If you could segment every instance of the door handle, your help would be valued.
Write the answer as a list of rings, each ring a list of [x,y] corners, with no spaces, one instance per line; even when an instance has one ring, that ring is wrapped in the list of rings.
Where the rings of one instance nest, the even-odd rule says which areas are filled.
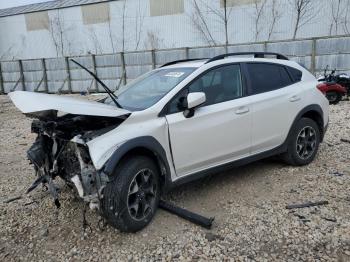
[[[234,112],[239,115],[244,114],[249,112],[249,108],[247,107],[240,107]]]
[[[291,102],[295,102],[300,100],[301,98],[299,96],[295,95],[293,96],[288,100]]]

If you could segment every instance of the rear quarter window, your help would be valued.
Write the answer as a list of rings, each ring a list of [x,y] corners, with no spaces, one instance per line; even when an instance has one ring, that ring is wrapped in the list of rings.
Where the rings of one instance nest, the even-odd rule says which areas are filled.
[[[289,85],[293,84],[290,74],[286,70],[285,66],[276,64],[260,63],[247,63],[246,65],[249,76],[248,76],[250,84],[250,92],[252,95],[271,91],[279,89]]]
[[[301,81],[302,77],[302,71],[299,70],[291,67],[286,66],[286,68],[292,79],[293,83],[296,83]]]

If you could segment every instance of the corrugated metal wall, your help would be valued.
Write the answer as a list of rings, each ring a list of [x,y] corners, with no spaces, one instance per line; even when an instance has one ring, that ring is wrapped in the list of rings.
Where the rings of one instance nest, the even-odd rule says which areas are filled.
[[[13,90],[39,91],[52,93],[61,92],[102,91],[92,79],[91,76],[81,69],[67,58],[52,58],[48,59],[21,60],[15,61],[4,61],[0,62],[1,69],[0,86],[0,92],[7,93]],[[206,58],[225,53],[225,46],[219,46],[217,47],[204,47],[132,52],[101,55],[94,55],[74,57],[73,58],[96,73],[110,88],[114,90],[120,82],[124,71],[127,78],[122,83],[128,82],[148,71],[170,61],[191,58]],[[292,60],[299,62],[316,74],[321,73],[327,65],[343,72],[350,73],[350,36],[343,37],[321,38],[317,38],[293,41],[288,41],[253,43],[240,45],[231,45],[227,47],[228,52],[255,51],[266,51],[282,53],[286,55]]]
[[[88,5],[76,6],[31,13],[0,17],[0,59],[31,59],[44,57],[77,56],[91,53],[98,54],[138,51],[150,49],[161,49],[191,47],[211,45],[222,45],[226,42],[224,22],[223,0],[128,0],[124,1],[112,1]],[[227,0],[228,9],[227,36],[228,44],[242,44],[247,42],[276,41],[292,39],[296,18],[296,13],[289,0]],[[307,11],[307,17],[314,18],[309,21],[304,18],[301,22],[303,26],[298,30],[296,38],[305,38],[342,35],[349,33],[350,23],[350,16],[346,16],[350,9],[350,0],[340,0],[339,16],[333,17],[332,13],[337,6],[338,1],[320,0],[313,0],[312,5]],[[335,26],[335,17],[337,22]]]

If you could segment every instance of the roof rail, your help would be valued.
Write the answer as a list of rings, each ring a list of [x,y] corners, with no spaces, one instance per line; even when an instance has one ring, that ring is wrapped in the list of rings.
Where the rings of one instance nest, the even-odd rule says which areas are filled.
[[[195,59],[187,59],[172,61],[162,65],[162,66],[159,67],[163,67],[167,66],[172,65],[183,62],[187,62],[201,60],[208,60],[208,58],[199,58]]]
[[[223,59],[230,56],[234,56],[249,55],[254,55],[254,58],[265,58],[266,55],[271,55],[276,56],[277,59],[286,60],[290,60],[285,56],[283,55],[278,53],[268,52],[238,52],[236,53],[229,53],[216,56],[207,61],[206,64],[211,62]]]

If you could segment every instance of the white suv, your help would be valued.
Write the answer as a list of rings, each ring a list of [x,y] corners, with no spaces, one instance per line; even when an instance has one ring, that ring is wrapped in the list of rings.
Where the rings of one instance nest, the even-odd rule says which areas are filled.
[[[314,76],[301,66],[280,54],[255,52],[227,54],[208,59],[174,61],[143,75],[114,94],[109,93],[110,97],[97,102],[53,95],[19,91],[8,94],[16,106],[24,113],[40,120],[33,120],[32,131],[38,134],[38,138],[28,152],[28,157],[34,165],[38,178],[28,190],[30,191],[41,183],[46,183],[58,206],[57,186],[52,180],[57,176],[75,186],[80,196],[93,207],[98,207],[109,223],[122,231],[133,232],[141,229],[149,223],[156,211],[161,193],[175,186],[230,167],[244,164],[278,154],[291,165],[308,165],[314,158],[326,131],[328,122],[328,101],[317,88],[318,83]]]

